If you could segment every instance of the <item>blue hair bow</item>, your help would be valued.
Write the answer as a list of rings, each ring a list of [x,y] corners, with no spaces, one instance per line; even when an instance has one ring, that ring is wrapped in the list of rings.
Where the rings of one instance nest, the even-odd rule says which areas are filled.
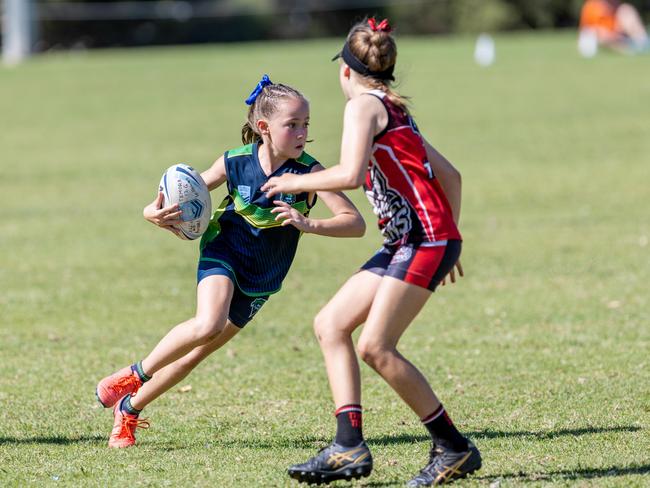
[[[248,105],[252,105],[262,91],[264,87],[273,84],[269,78],[265,73],[262,78],[248,98],[244,101]]]

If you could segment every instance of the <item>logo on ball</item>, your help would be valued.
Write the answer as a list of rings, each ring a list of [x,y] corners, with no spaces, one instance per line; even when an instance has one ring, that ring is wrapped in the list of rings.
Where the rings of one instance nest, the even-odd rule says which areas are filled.
[[[185,222],[198,219],[203,215],[204,206],[199,199],[195,199],[190,201],[183,203],[179,205],[179,209],[182,211],[181,220]]]

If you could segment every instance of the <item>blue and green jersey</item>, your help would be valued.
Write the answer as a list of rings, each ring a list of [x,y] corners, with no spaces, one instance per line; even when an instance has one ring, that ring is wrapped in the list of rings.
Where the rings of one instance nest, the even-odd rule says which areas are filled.
[[[285,173],[308,174],[318,162],[306,153],[295,159],[289,159],[268,177],[262,169],[258,157],[258,143],[254,143],[228,151],[224,154],[228,194],[214,214],[207,230],[203,236],[200,245],[201,251],[199,270],[204,270],[215,264],[227,267],[233,272],[240,290],[250,296],[271,294],[279,290],[294,258],[301,232],[291,225],[282,226],[271,211],[275,206],[273,200],[278,199],[284,201],[307,217],[314,202],[308,202],[308,193],[277,195],[269,200],[260,188],[271,178]]]

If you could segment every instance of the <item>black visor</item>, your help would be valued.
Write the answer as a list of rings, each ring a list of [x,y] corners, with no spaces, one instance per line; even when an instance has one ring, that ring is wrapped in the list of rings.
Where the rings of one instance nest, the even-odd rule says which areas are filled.
[[[383,71],[379,72],[370,70],[368,66],[358,59],[352,52],[347,41],[342,50],[332,58],[332,61],[342,58],[345,63],[352,69],[362,75],[384,80],[389,80],[394,81],[393,73],[394,71],[394,65]]]

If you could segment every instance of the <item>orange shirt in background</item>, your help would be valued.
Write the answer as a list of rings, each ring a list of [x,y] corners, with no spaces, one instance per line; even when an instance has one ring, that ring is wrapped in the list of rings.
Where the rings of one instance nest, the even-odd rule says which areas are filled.
[[[589,28],[603,30],[612,33],[617,33],[616,7],[606,0],[587,0],[583,6],[580,19],[580,28]]]

